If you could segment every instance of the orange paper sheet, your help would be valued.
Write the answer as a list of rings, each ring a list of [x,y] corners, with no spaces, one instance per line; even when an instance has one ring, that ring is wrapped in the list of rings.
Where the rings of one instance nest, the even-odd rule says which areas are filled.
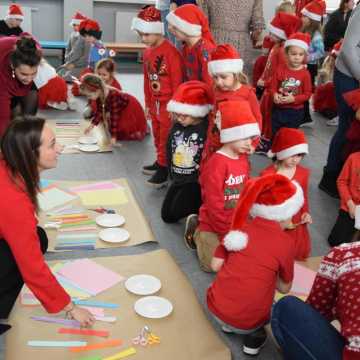
[[[89,345],[80,347],[72,347],[71,346],[70,351],[75,353],[80,352],[94,350],[101,349],[109,347],[114,347],[122,345],[122,340],[118,339],[113,339],[115,340],[110,340],[99,343]]]
[[[85,335],[91,336],[108,337],[109,335],[109,331],[103,330],[80,329],[73,328],[60,328],[59,330],[58,328],[58,333],[63,334]]]

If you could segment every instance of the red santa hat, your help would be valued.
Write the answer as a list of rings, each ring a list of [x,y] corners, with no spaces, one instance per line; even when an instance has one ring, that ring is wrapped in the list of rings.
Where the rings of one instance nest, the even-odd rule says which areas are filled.
[[[326,5],[325,1],[321,0],[314,0],[305,6],[301,11],[302,15],[319,22],[321,21],[326,12]]]
[[[167,105],[167,110],[170,112],[187,115],[194,117],[204,117],[211,111],[214,100],[212,94],[211,88],[206,84],[200,81],[194,80],[183,83],[179,86],[175,92],[172,98]]]
[[[205,15],[199,7],[193,4],[186,4],[181,6],[180,6],[173,11],[168,14],[166,18],[169,24],[170,24],[188,36],[195,37],[201,36],[201,37],[206,39],[215,45],[215,42],[210,31],[208,20]]]
[[[87,19],[88,18],[81,13],[80,12],[76,12],[72,18],[70,24],[70,26],[79,25],[82,21]]]
[[[132,21],[131,30],[140,31],[138,32],[149,34],[164,34],[164,25],[161,19],[161,15],[160,11],[153,6],[149,6],[140,10],[137,16]]]
[[[356,89],[351,91],[350,91],[343,94],[344,99],[349,106],[355,111],[357,111],[360,107],[360,89]]]
[[[309,34],[307,33],[297,32],[293,34],[285,41],[284,47],[296,46],[301,48],[305,50],[307,52],[311,42],[311,38]]]
[[[270,51],[274,45],[274,42],[272,38],[268,35],[264,36],[264,37],[262,45],[262,49],[266,49]]]
[[[24,15],[20,5],[16,4],[11,4],[9,7],[8,12],[5,18],[6,20],[9,19],[17,19],[22,20],[24,19]]]
[[[240,57],[239,53],[237,51],[232,45],[228,44],[221,44],[216,47],[215,51],[211,54],[210,59],[208,63],[208,71],[210,75],[214,75],[218,73],[241,73],[243,69],[243,61]]]
[[[303,132],[297,129],[289,128],[281,128],[274,137],[271,149],[268,154],[269,158],[270,157],[276,156],[277,160],[283,160],[287,158],[295,155],[304,154],[308,154],[308,145],[307,141]]]
[[[230,142],[260,135],[260,129],[248,102],[243,100],[230,100],[228,101],[220,102],[218,106],[218,110],[215,121],[220,132],[220,142],[224,144]]]
[[[335,59],[339,55],[343,41],[342,39],[340,40],[336,43],[335,44],[333,47],[331,51],[331,57],[332,55]]]
[[[302,25],[301,19],[295,15],[283,12],[278,12],[272,20],[269,26],[269,32],[275,35],[281,39],[285,40],[292,34],[298,31]]]
[[[81,22],[79,26],[79,31],[82,36],[88,35],[93,36],[100,41],[102,33],[100,26],[98,22],[92,19],[86,19],[82,21]]]
[[[300,185],[284,176],[279,174],[274,174],[256,178],[250,179],[245,185],[232,218],[232,222],[229,233],[225,236],[223,242],[226,249],[230,251],[239,251],[246,248],[249,240],[247,234],[242,229],[249,217],[259,217],[279,222],[289,219],[299,211],[303,205],[304,201],[304,196]]]

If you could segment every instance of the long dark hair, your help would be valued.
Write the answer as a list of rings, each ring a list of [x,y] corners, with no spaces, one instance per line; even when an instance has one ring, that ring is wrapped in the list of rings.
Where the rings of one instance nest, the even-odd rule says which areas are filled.
[[[23,36],[18,39],[14,50],[10,56],[10,61],[14,69],[22,65],[27,65],[31,67],[39,66],[42,56],[41,50],[37,48],[36,40],[27,36]]]
[[[341,1],[339,5],[339,9],[341,12],[345,12],[345,6],[352,0],[341,0]]]
[[[38,166],[39,156],[39,150],[41,143],[41,136],[45,123],[45,119],[37,117],[27,116],[17,118],[10,123],[1,140],[1,155],[11,173],[13,179],[22,189],[23,186],[19,180],[24,182],[26,191],[37,211],[38,209],[37,194],[39,191],[39,180],[40,178]]]

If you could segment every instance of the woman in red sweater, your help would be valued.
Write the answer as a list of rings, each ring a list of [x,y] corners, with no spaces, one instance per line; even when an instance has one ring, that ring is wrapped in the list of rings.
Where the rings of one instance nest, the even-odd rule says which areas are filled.
[[[87,310],[79,308],[72,303],[71,299],[52,274],[42,255],[47,251],[47,239],[45,231],[37,226],[37,220],[36,213],[38,209],[37,196],[39,189],[39,180],[41,171],[55,167],[60,148],[51,129],[45,125],[45,119],[26,117],[19,121],[13,121],[7,129],[1,141],[0,180],[1,195],[2,199],[0,203],[0,319],[7,319],[10,312],[24,283],[28,286],[49,313],[65,312],[84,326],[90,326],[95,319]],[[0,334],[8,329],[8,325],[0,324]]]

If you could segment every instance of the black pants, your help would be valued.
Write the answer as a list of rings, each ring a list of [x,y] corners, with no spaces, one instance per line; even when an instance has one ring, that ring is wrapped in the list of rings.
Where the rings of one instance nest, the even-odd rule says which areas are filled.
[[[161,212],[161,216],[164,222],[169,223],[174,223],[187,216],[191,214],[197,214],[201,205],[201,189],[199,183],[189,183],[178,185],[173,183],[170,186],[165,197],[162,207]]]
[[[302,109],[282,108],[274,107],[272,113],[272,136],[274,137],[278,130],[283,127],[292,128],[299,128],[302,122],[304,115],[304,110]]]
[[[4,239],[0,239],[0,319],[7,319],[24,283],[23,279],[10,248]],[[43,254],[46,252],[48,245],[48,238],[43,228],[37,227],[37,231],[39,239],[41,250]]]
[[[351,242],[354,235],[357,230],[354,228],[355,220],[350,217],[348,212],[344,211],[345,210],[340,209],[335,225],[334,225],[330,234],[328,238],[328,242],[330,246],[337,246],[343,243],[347,243]]]
[[[12,97],[11,102],[12,118],[15,118],[17,116],[26,115],[30,115],[34,116],[37,114],[38,108],[38,89],[37,89],[34,84],[30,91],[26,96],[20,97]]]

